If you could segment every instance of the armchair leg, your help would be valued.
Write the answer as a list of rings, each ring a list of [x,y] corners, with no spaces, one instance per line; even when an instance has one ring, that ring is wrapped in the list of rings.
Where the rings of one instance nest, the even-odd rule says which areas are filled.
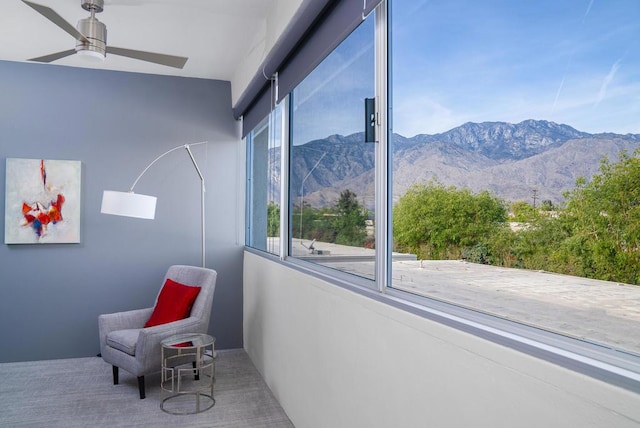
[[[145,389],[144,376],[139,376],[137,377],[138,383],[139,392],[140,396],[140,399],[144,399],[145,397]]]
[[[118,385],[119,381],[119,368],[116,366],[112,366],[113,379],[113,383],[114,385]]]

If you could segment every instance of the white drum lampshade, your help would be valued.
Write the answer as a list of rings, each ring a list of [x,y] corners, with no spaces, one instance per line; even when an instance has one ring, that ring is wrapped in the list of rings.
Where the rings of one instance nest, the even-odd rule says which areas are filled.
[[[157,198],[152,196],[138,194],[131,192],[125,192],[104,190],[101,208],[101,213],[147,219],[154,219]]]

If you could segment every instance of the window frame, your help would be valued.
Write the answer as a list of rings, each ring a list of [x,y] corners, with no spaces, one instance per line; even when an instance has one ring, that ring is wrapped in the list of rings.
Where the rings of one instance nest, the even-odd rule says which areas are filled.
[[[291,126],[290,122],[291,106],[289,95],[285,96],[281,102],[286,104],[282,111],[281,171],[280,254],[276,255],[246,246],[246,250],[332,284],[416,315],[544,360],[640,394],[640,355],[583,339],[575,338],[451,303],[413,294],[393,288],[391,279],[393,234],[391,218],[392,212],[392,174],[389,142],[392,129],[390,106],[392,95],[390,53],[391,45],[389,28],[391,0],[384,0],[376,7],[375,34],[376,128],[376,147],[375,190],[376,227],[375,280],[364,278],[314,263],[288,256],[291,250],[289,240],[291,233],[289,219],[292,200],[289,183],[290,138]]]
[[[255,182],[258,177],[254,177],[254,162],[256,151],[255,140],[256,130],[267,133],[266,140],[267,138],[266,148],[267,152],[266,159],[269,159],[269,152],[271,143],[275,140],[278,114],[279,112],[281,121],[285,115],[275,103],[269,114],[262,120],[258,122],[254,128],[245,137],[245,168],[246,172],[245,205],[245,216],[244,239],[245,245],[267,253],[274,254],[269,245],[268,236],[265,236],[265,248],[263,249],[252,245],[255,241],[256,219],[253,212],[254,200],[256,193]],[[277,86],[277,76],[274,80],[274,87]],[[279,203],[282,203],[283,197],[281,192]],[[266,193],[268,194],[269,183],[266,183],[267,188]],[[268,231],[268,224],[265,224],[265,230]],[[281,253],[281,249],[279,247],[277,255]],[[265,219],[268,223],[268,212]],[[281,145],[285,138],[281,137]],[[268,164],[265,171],[269,172]],[[280,179],[283,180],[282,173]]]
[[[380,255],[377,250],[374,257],[375,267],[373,271],[374,278],[353,274],[306,260],[297,256],[293,256],[292,238],[296,236],[292,228],[293,223],[292,218],[296,197],[292,193],[297,189],[291,189],[290,178],[292,174],[291,165],[293,129],[294,123],[296,102],[295,97],[299,84],[283,97],[283,102],[286,102],[287,122],[283,124],[283,135],[287,135],[287,151],[281,153],[281,159],[286,159],[288,163],[281,166],[283,171],[287,171],[287,183],[286,192],[280,192],[290,195],[287,203],[286,224],[287,236],[281,237],[281,241],[286,241],[286,246],[280,257],[294,263],[311,264],[317,267],[319,272],[323,272],[327,275],[332,275],[344,282],[352,281],[360,286],[382,290],[377,277],[380,264]],[[375,13],[373,22],[369,22],[373,25],[373,70],[373,82],[372,87],[376,101],[376,115],[379,117],[384,115],[379,114],[380,108],[378,83],[382,80],[378,77],[380,73],[378,69],[380,62],[378,58],[380,54],[378,45],[375,41],[379,35],[378,22],[378,8],[373,8],[369,14],[362,13],[360,24],[369,18],[371,13]],[[377,193],[379,189],[378,180],[378,160],[380,156],[379,152],[387,149],[380,144],[379,140],[386,142],[386,133],[381,130],[380,122],[376,122],[376,143],[364,143],[368,145],[375,144],[372,148],[376,161],[376,189]],[[379,199],[376,192],[376,200],[374,205],[376,226],[375,231],[377,240],[378,226],[378,219]],[[325,54],[323,60],[318,62],[317,66],[321,65],[323,61],[330,57],[335,49]],[[345,36],[343,42],[356,31],[357,26]],[[385,205],[383,213],[386,221],[387,209]],[[310,71],[316,71],[317,67]],[[333,257],[340,257],[340,254]]]

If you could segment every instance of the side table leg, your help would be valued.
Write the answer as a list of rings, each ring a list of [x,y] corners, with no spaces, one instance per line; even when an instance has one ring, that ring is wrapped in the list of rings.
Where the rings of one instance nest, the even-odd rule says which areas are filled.
[[[195,361],[191,363],[194,370],[194,380],[198,381],[199,380],[199,376],[200,372],[197,368],[197,365]]]

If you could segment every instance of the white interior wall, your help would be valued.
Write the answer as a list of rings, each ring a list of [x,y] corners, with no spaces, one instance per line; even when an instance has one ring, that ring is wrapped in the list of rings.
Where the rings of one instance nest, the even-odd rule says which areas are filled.
[[[640,423],[640,396],[569,370],[392,307],[330,284],[245,250],[244,265],[244,347],[296,427],[525,427],[637,427]]]
[[[273,5],[268,15],[260,28],[254,28],[250,29],[255,35],[251,51],[246,54],[244,59],[240,65],[235,71],[231,80],[232,88],[232,105],[235,105],[239,98],[245,90],[256,73],[269,52],[274,46],[280,36],[295,14],[303,0],[274,0]]]

